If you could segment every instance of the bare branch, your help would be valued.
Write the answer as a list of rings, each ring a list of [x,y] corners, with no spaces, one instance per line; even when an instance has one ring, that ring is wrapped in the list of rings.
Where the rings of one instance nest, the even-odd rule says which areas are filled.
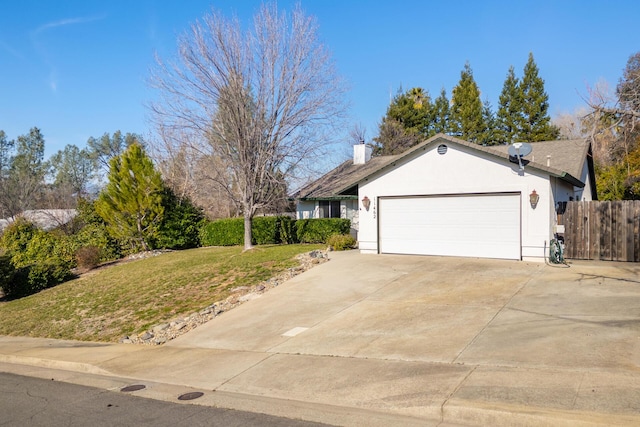
[[[243,211],[246,225],[258,210],[270,209],[286,196],[285,180],[316,160],[324,147],[333,142],[334,128],[344,111],[342,99],[344,88],[327,50],[317,39],[317,23],[297,6],[290,14],[282,13],[274,5],[263,5],[254,18],[253,26],[245,31],[237,20],[228,20],[215,11],[207,15],[179,39],[178,57],[168,63],[159,59],[149,82],[158,90],[159,98],[151,107],[154,119],[161,132],[170,135],[186,135],[186,137],[171,137],[178,147],[169,144],[173,152],[198,153],[198,174],[213,182]],[[200,168],[206,158],[214,167]],[[250,236],[245,235],[245,248],[250,246]]]

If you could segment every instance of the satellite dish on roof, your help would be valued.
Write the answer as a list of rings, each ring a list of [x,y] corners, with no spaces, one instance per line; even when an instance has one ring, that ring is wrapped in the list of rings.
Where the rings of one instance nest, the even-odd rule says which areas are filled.
[[[520,170],[524,170],[524,165],[522,161],[522,158],[528,155],[532,152],[532,148],[531,144],[523,142],[518,142],[511,144],[508,148],[508,152],[511,161],[519,163]]]

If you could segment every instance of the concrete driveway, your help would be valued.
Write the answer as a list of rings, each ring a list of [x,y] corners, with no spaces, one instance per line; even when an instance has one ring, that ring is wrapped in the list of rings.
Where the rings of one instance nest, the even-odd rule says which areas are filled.
[[[640,425],[640,264],[624,263],[576,262],[569,267],[512,261],[385,255],[365,255],[355,251],[331,253],[330,260],[161,347],[145,347],[122,344],[99,344],[0,336],[0,371],[10,364],[14,373],[54,378],[49,371],[37,371],[37,366],[75,371],[74,375],[55,374],[64,381],[114,388],[135,380],[149,386],[138,395],[169,400],[184,386],[208,392],[196,403],[226,407],[340,425],[434,425]]]
[[[491,422],[496,413],[566,411],[574,423],[584,418],[596,422],[599,413],[620,416],[619,422],[638,422],[640,413],[640,268],[639,264],[575,262],[569,267],[512,261],[381,255],[364,255],[354,252],[332,253],[330,262],[317,267],[258,298],[171,342],[168,347],[218,349],[261,359],[220,386],[220,391],[245,392],[286,399],[302,399],[331,405],[341,401],[351,406],[423,417],[443,417],[443,412],[467,408],[453,418],[458,422]],[[468,408],[472,407],[484,409],[485,420]]]

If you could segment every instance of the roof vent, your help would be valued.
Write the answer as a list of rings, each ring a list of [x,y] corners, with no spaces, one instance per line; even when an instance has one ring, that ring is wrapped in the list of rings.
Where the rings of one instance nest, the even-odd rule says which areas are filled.
[[[438,154],[443,155],[447,152],[448,147],[444,144],[440,144],[437,148],[437,150]]]

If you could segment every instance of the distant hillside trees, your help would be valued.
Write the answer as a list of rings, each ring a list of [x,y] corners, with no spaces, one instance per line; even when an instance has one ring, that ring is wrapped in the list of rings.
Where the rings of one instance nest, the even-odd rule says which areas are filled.
[[[104,133],[100,138],[90,137],[88,140],[86,149],[90,159],[94,162],[95,171],[105,174],[109,172],[111,159],[120,155],[129,147],[135,143],[145,147],[146,145],[142,137],[134,133],[128,133],[123,134],[119,129],[112,134]]]
[[[8,140],[4,131],[0,131],[0,205],[3,217],[15,217],[25,210],[37,208],[43,197],[45,185],[45,177],[47,170],[47,165],[44,161],[44,137],[39,129],[35,127],[26,134],[18,136],[17,140]]]

